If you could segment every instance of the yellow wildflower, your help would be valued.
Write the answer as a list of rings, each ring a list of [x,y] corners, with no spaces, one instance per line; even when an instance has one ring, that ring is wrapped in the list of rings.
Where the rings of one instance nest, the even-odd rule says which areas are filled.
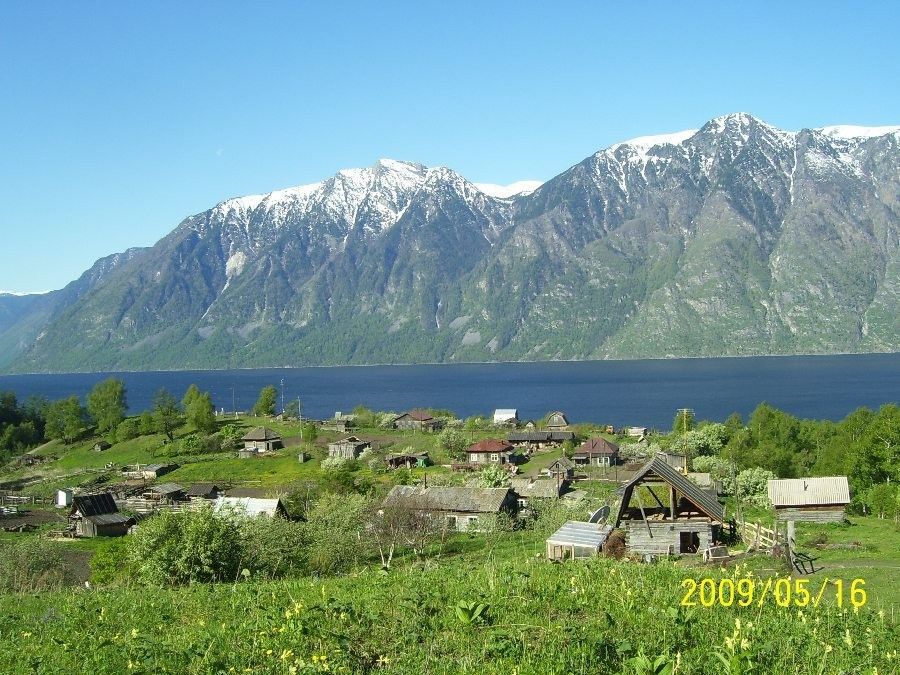
[[[740,646],[742,650],[749,650],[749,649],[751,645],[750,641],[746,638],[743,638],[740,643]]]
[[[138,637],[139,632],[136,628],[132,628],[131,633],[132,640],[133,639]]]
[[[824,650],[826,654],[830,653],[833,649],[833,647],[829,644],[825,644],[824,646]]]
[[[849,629],[845,629],[845,636],[844,634],[843,640],[848,647],[852,647],[853,645],[853,641],[851,637]]]
[[[281,661],[285,661],[291,658],[294,654],[292,650],[288,649],[284,649],[280,657]]]

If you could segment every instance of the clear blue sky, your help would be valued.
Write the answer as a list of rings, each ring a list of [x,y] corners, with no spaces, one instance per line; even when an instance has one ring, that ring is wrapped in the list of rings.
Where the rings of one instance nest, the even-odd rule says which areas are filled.
[[[745,110],[787,130],[841,123],[876,125],[900,123],[900,3],[727,3],[473,2],[245,3],[211,2],[96,3],[82,2],[7,2],[0,4],[0,290],[46,290],[63,286],[103,255],[157,241],[186,217],[225,198],[317,181],[344,167],[367,166],[381,156],[449,166],[474,181],[506,183],[521,179],[548,179],[602,147],[631,137],[696,127],[719,114]]]

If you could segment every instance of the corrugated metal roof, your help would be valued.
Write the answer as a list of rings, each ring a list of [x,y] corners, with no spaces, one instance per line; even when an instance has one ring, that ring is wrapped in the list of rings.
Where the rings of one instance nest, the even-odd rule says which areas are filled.
[[[171,494],[184,491],[184,488],[180,485],[172,483],[162,483],[150,487],[148,491],[163,495]]]
[[[631,481],[624,486],[623,493],[643,481],[648,473],[653,473],[667,483],[675,488],[677,493],[690,501],[708,516],[719,521],[724,520],[724,511],[722,506],[715,497],[692,482],[688,478],[672,467],[662,458],[657,455],[641,468]],[[616,525],[620,522],[625,504],[624,499],[620,506],[616,521]]]
[[[597,549],[601,547],[612,530],[612,526],[576,521],[568,521],[546,540],[548,544],[584,547],[591,547]]]
[[[219,497],[213,501],[214,511],[219,512],[225,511],[253,517],[261,515],[272,517],[285,510],[279,499],[270,499],[246,497]]]
[[[834,477],[812,477],[793,479],[776,479],[768,481],[768,491],[769,499],[775,507],[826,505],[837,504],[844,505],[850,502],[849,484],[845,475]]]

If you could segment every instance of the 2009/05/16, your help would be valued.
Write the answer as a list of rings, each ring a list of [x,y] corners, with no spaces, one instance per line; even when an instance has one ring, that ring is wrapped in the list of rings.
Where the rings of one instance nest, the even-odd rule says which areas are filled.
[[[729,607],[735,604],[742,607],[746,607],[756,603],[760,608],[768,599],[780,607],[817,607],[822,599],[830,582],[834,585],[837,607],[843,607],[845,600],[845,582],[841,579],[830,579],[826,577],[818,587],[810,590],[810,579],[785,577],[765,579],[765,583],[760,579],[747,577],[739,579],[723,578],[717,581],[710,578],[704,578],[699,581],[686,577],[681,584],[686,590],[680,604],[684,606],[696,606],[699,598],[699,604],[704,607],[722,606]],[[864,606],[868,599],[864,579],[855,579],[850,583],[847,601],[855,608]],[[761,591],[757,598],[757,586],[761,586]]]

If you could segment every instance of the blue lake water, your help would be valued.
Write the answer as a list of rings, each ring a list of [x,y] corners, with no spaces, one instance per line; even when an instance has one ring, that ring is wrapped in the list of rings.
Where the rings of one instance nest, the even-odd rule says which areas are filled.
[[[270,384],[284,390],[285,400],[301,398],[304,416],[323,418],[362,404],[377,410],[403,411],[415,407],[447,408],[462,416],[491,413],[496,408],[517,408],[521,419],[538,418],[553,410],[563,410],[572,422],[587,421],[668,429],[677,408],[693,408],[698,419],[722,420],[734,411],[746,417],[762,400],[800,417],[839,420],[859,406],[875,407],[900,400],[900,354],[568,362],[472,364],[110,373],[0,376],[0,390],[12,390],[23,400],[32,393],[58,399],[75,393],[83,397],[94,384],[111,375],[124,380],[132,412],[149,408],[155,391],[165,387],[179,399],[191,382],[210,392],[217,408],[247,410],[252,406],[263,386]]]

